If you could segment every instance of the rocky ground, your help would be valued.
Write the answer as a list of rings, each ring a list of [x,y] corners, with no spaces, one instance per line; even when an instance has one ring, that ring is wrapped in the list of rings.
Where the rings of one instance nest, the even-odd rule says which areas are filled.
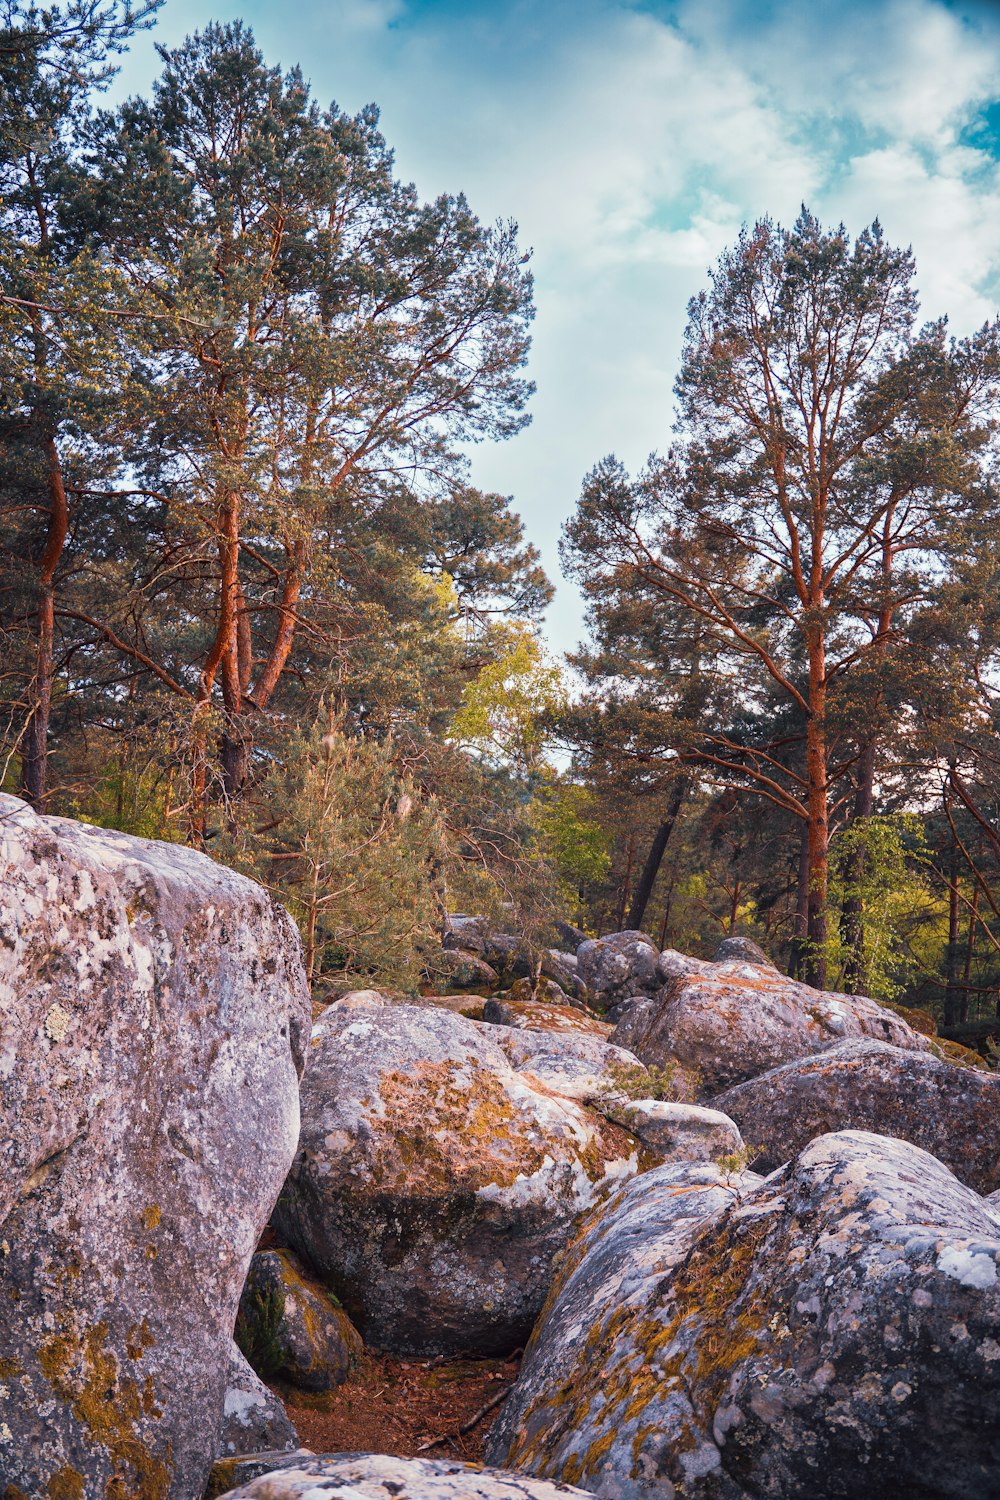
[[[35,815],[17,800],[0,796],[0,1299],[0,1492],[6,1500],[195,1500],[229,1493],[261,1500],[599,1495],[609,1500],[1000,1499],[1000,1078],[977,1056],[939,1042],[926,1018],[789,981],[752,942],[728,939],[710,962],[663,951],[639,931],[592,939],[564,927],[564,946],[535,957],[476,917],[450,918],[422,995],[358,991],[309,1003],[293,924],[260,888],[196,853]]]

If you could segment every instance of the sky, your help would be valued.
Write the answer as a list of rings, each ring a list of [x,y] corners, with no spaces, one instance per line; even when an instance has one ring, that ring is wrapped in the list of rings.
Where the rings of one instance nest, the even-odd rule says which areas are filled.
[[[573,586],[560,579],[556,544],[589,468],[612,451],[632,468],[670,441],[676,372],[688,301],[707,281],[708,267],[747,223],[765,215],[790,224],[803,201],[827,223],[843,222],[853,235],[878,216],[891,242],[913,246],[924,316],[948,315],[953,332],[967,334],[1000,309],[1000,0],[610,0],[213,0],[166,0],[154,31],[135,41],[114,92],[146,92],[160,67],[153,41],[170,47],[210,20],[245,19],[269,62],[301,65],[318,98],[353,112],[374,100],[401,176],[427,197],[463,190],[481,220],[514,219],[533,256],[537,308],[529,373],[537,385],[530,427],[504,444],[480,444],[471,454],[471,482],[510,495],[558,588],[545,630],[553,650],[570,650],[582,636],[582,607]]]

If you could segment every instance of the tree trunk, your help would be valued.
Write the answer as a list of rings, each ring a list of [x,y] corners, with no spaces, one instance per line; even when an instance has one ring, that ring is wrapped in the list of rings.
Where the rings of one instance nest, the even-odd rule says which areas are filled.
[[[805,820],[801,824],[796,894],[796,901],[789,969],[791,978],[798,978],[804,968],[807,943],[808,917],[809,863],[809,847],[808,824]]]
[[[946,954],[946,979],[943,1020],[944,1026],[953,1026],[959,1022],[961,1017],[960,993],[956,983],[959,943],[959,898],[957,849],[953,844],[949,874],[949,930]]]
[[[845,988],[852,993],[866,993],[868,980],[864,943],[865,938],[863,901],[860,892],[866,866],[866,851],[859,846],[850,855],[845,873],[847,890],[842,909],[842,932],[847,952],[845,968]],[[856,823],[872,816],[874,801],[875,743],[871,742],[865,748],[859,761],[857,786],[852,821]]]
[[[811,653],[810,670],[810,711],[807,721],[806,752],[808,792],[808,871],[806,982],[820,989],[825,988],[827,973],[826,942],[827,938],[828,830],[828,797],[825,728],[825,656],[821,642]]]
[[[635,842],[635,834],[633,829],[628,836],[626,851],[626,864],[620,896],[617,917],[617,929],[622,930],[624,926],[633,866]]]
[[[686,780],[682,777],[675,781],[664,818],[657,830],[636,887],[628,917],[628,928],[634,930],[641,929],[666,847],[677,819],[686,789]]]
[[[21,786],[25,797],[39,813],[45,811],[48,789],[47,765],[48,741],[54,673],[54,635],[55,601],[54,577],[68,534],[68,508],[58,452],[54,438],[50,433],[45,442],[48,473],[49,513],[45,546],[39,566],[38,580],[39,600],[37,612],[35,669],[29,690],[29,719],[22,746]]]

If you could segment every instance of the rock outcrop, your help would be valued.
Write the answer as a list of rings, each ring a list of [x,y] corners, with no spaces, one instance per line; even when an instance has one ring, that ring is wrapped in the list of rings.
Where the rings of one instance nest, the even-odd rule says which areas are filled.
[[[252,1259],[237,1318],[237,1336],[249,1358],[269,1378],[278,1377],[303,1390],[327,1391],[344,1382],[362,1352],[362,1341],[343,1309],[334,1304],[325,1290],[311,1281],[293,1254],[284,1249],[260,1251]],[[272,1447],[276,1445],[259,1443],[257,1447]]]
[[[833,1131],[854,1128],[900,1138],[923,1148],[944,1163],[960,1180],[984,1196],[1000,1188],[1000,1077],[871,1040],[854,1040],[760,1075],[723,1093],[713,1103],[737,1121],[745,1137],[757,1150],[754,1168],[767,1173],[801,1151],[812,1138]]]
[[[614,1044],[628,1046],[648,1065],[662,1066],[673,1058],[700,1074],[706,1097],[785,1063],[823,1050],[854,1037],[870,1037],[912,1052],[930,1052],[932,1042],[912,1029],[898,1014],[865,997],[819,991],[780,975],[775,969],[728,961],[711,967],[705,973],[671,979],[665,986],[646,1026],[637,1033],[627,1018],[610,1039]]]
[[[758,966],[777,970],[774,964],[760,946],[753,940],[744,936],[730,936],[721,941],[714,952],[712,962],[716,963],[736,961],[749,963]]]
[[[521,1029],[541,1030],[588,1035],[606,1040],[613,1029],[609,1024],[575,1006],[549,999],[516,999],[500,996],[486,1000],[482,1019],[491,1024]]]
[[[575,1032],[497,1027],[490,1035],[501,1048],[514,1070],[536,1080],[553,1092],[588,1104],[615,1093],[621,1086],[621,1077],[626,1076],[638,1090],[649,1073],[633,1054],[622,1048],[610,1046],[601,1036]]]
[[[340,1299],[367,1342],[401,1352],[507,1351],[525,1340],[547,1292],[552,1256],[564,1246],[574,1217],[639,1166],[639,1145],[632,1136],[583,1106],[514,1071],[491,1028],[437,1008],[395,1007],[343,1013],[331,1006],[315,1025],[303,1087],[301,1145],[273,1221]]]
[[[222,1424],[233,1322],[248,1264],[294,1153],[298,1127],[298,1082],[310,1010],[297,935],[289,917],[261,888],[196,852],[54,818],[38,818],[23,802],[0,796],[0,1296],[0,1471],[11,1495],[129,1495],[186,1500],[202,1491]]]
[[[656,991],[660,982],[657,972],[660,953],[650,938],[642,932],[629,930],[586,941],[577,949],[577,975],[594,1004],[616,1021],[620,1010],[636,996],[649,995]]]
[[[478,1465],[445,1460],[407,1460],[380,1454],[334,1454],[302,1459],[287,1469],[266,1468],[266,1478],[254,1479],[227,1493],[227,1500],[411,1500],[552,1500],[585,1495],[580,1490]]]
[[[1000,1493],[1000,1216],[932,1157],[906,1142],[848,1130],[818,1138],[785,1168],[767,1179],[725,1179],[708,1167],[662,1168],[629,1183],[602,1217],[593,1217],[561,1267],[515,1387],[489,1439],[487,1458],[609,1496],[735,1500],[742,1495],[848,1500],[866,1494],[933,1500],[994,1500]]]
[[[280,1400],[268,1388],[253,1370],[236,1345],[231,1343],[230,1362],[224,1401],[222,1423],[216,1445],[217,1461],[259,1452],[265,1450],[289,1452],[298,1448],[298,1436]]]

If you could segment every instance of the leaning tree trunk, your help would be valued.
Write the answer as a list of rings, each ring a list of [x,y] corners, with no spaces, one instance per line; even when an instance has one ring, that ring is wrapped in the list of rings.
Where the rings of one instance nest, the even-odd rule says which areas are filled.
[[[45,546],[39,566],[37,585],[39,593],[36,621],[35,667],[29,690],[29,717],[22,745],[21,787],[25,797],[39,812],[44,812],[48,793],[47,759],[54,672],[55,600],[54,577],[68,534],[68,507],[58,452],[54,438],[50,433],[45,441],[48,476],[49,511]]]
[[[809,839],[808,822],[802,821],[800,827],[800,841],[796,893],[796,902],[790,960],[790,974],[792,978],[798,978],[804,969],[807,944],[808,915],[809,867]]]
[[[681,777],[675,781],[664,818],[656,832],[635,890],[628,916],[628,929],[639,930],[642,925],[666,847],[677,819],[686,789],[686,779]]]

